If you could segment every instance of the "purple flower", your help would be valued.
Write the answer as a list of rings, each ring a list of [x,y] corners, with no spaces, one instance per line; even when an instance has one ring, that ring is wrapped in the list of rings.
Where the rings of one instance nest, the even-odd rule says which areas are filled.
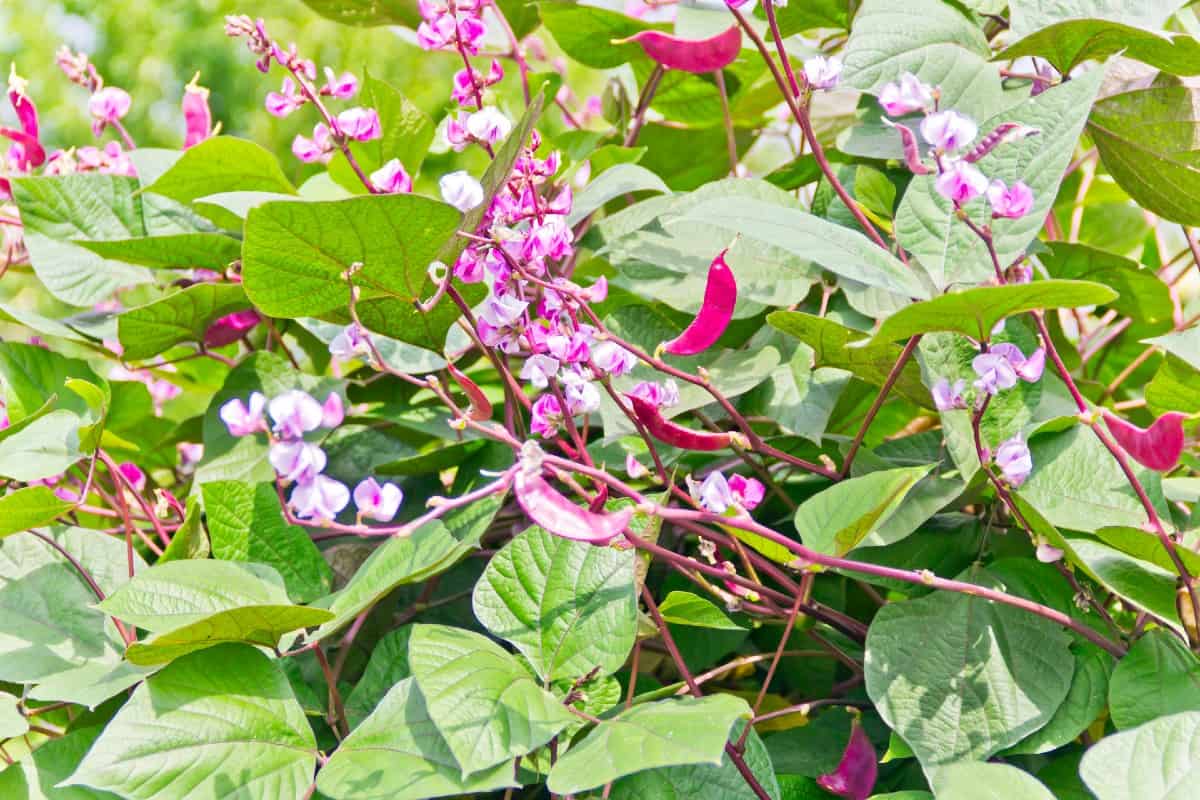
[[[484,191],[482,185],[465,171],[456,171],[444,175],[439,181],[439,189],[444,200],[448,203],[464,213],[482,204],[484,200]]]
[[[494,145],[505,138],[511,132],[512,124],[510,120],[496,108],[488,106],[469,115],[466,124],[466,131],[475,140]]]
[[[957,379],[952,386],[947,378],[939,378],[934,385],[931,392],[937,410],[944,411],[955,409],[963,409],[967,407],[963,394],[966,384],[965,379]]]
[[[600,396],[599,391],[592,381],[592,376],[589,370],[576,366],[572,369],[565,370],[562,375],[562,384],[564,397],[571,415],[589,414],[598,410],[600,405]]]
[[[526,359],[520,374],[521,379],[528,381],[536,388],[543,389],[547,387],[550,379],[557,374],[560,364],[558,360],[552,357],[544,355],[534,355]]]
[[[367,355],[370,351],[367,339],[362,330],[356,323],[351,323],[335,336],[329,345],[329,353],[338,360],[348,360],[360,355]]]
[[[678,386],[673,379],[667,379],[664,383],[660,384],[656,382],[644,381],[637,383],[630,393],[653,403],[660,408],[672,406],[679,402]]]
[[[493,295],[486,300],[479,310],[479,318],[495,328],[503,328],[513,324],[520,320],[528,307],[528,302],[521,300],[514,295],[507,295],[500,297]]]
[[[612,341],[603,341],[596,345],[592,353],[593,361],[597,367],[612,376],[619,377],[630,373],[637,364],[637,360],[633,353]]]
[[[345,485],[324,475],[315,475],[311,481],[297,483],[290,496],[289,501],[297,517],[304,519],[312,519],[331,521],[349,503],[350,493]]]
[[[993,216],[999,218],[1020,218],[1029,213],[1033,206],[1034,196],[1031,188],[1022,181],[1018,181],[1008,187],[1002,179],[994,179],[989,185],[986,191],[987,197],[992,209]]]
[[[1033,467],[1032,457],[1028,447],[1018,436],[1005,441],[998,447],[994,457],[995,464],[999,467],[1006,481],[1013,487],[1020,487],[1029,476]]]
[[[932,89],[923,83],[913,74],[906,72],[895,82],[885,85],[880,92],[878,98],[880,103],[889,116],[899,116],[933,107],[934,101]]]
[[[952,151],[968,145],[978,135],[978,127],[973,120],[952,110],[931,113],[920,123],[920,130],[923,137],[929,144],[943,151]]]
[[[818,55],[804,61],[803,70],[805,78],[811,88],[821,90],[830,90],[836,87],[840,79],[843,66],[841,58],[837,56],[827,57]]]
[[[301,161],[307,163],[319,162],[327,163],[331,160],[335,146],[330,129],[323,123],[318,123],[314,128],[312,140],[297,134],[292,143],[292,152]]]
[[[291,77],[284,77],[280,92],[270,92],[266,95],[265,102],[266,110],[273,116],[280,118],[286,117],[306,103],[306,98],[296,90],[295,83]]]
[[[993,395],[1002,390],[1011,388],[1016,385],[1018,379],[1016,372],[1008,358],[998,352],[992,351],[975,356],[971,365],[979,377],[974,384],[976,388],[989,394]]]
[[[99,89],[89,99],[89,111],[94,119],[93,126],[93,131],[97,137],[102,133],[106,125],[117,122],[127,114],[131,106],[131,97],[125,90],[112,86]]]
[[[368,141],[380,138],[381,134],[380,121],[376,109],[357,107],[342,111],[336,118],[337,129],[344,135],[357,141]]]
[[[318,445],[298,440],[273,442],[268,451],[268,460],[280,477],[286,481],[304,483],[310,482],[325,468],[327,461],[326,454]]]
[[[145,473],[139,466],[132,462],[121,462],[117,468],[121,475],[125,479],[135,492],[141,492],[145,490],[147,478]]]
[[[403,499],[403,492],[398,486],[389,482],[381,485],[371,476],[358,483],[353,492],[353,498],[358,511],[359,519],[368,518],[383,522],[390,522],[395,516]]]
[[[322,406],[322,427],[331,428],[335,428],[343,422],[345,415],[344,404],[341,395],[335,392],[331,392]]]
[[[302,437],[305,433],[316,429],[321,426],[324,414],[321,404],[304,391],[298,390],[289,390],[271,399],[268,405],[268,412],[275,424],[274,429],[284,439],[297,439]]]
[[[759,480],[735,474],[728,479],[729,486],[738,505],[748,511],[753,509],[761,503],[765,496],[765,487]]]
[[[987,178],[974,166],[964,161],[954,161],[935,179],[935,187],[939,194],[958,205],[964,205],[982,194],[987,189],[989,184]]]
[[[370,174],[370,182],[380,191],[386,193],[411,193],[413,186],[412,179],[406,171],[398,158],[392,158],[381,167]]]
[[[561,405],[556,397],[552,394],[547,393],[542,395],[533,403],[531,411],[531,428],[532,432],[546,438],[554,436],[564,419]]]
[[[1015,384],[1017,378],[1030,382],[1039,381],[1044,371],[1045,361],[1045,350],[1039,347],[1027,358],[1016,345],[1009,343],[1000,343],[992,346],[989,352],[976,357],[973,362],[973,366],[985,384],[991,385],[993,377],[988,377],[988,373],[994,373],[997,388],[1006,389]],[[1003,360],[1002,364],[994,358],[983,359],[983,356],[993,356]],[[977,381],[977,388],[985,388]],[[995,390],[988,390],[990,394],[994,394]]]
[[[1054,563],[1062,559],[1064,555],[1064,551],[1043,541],[1036,546],[1036,557],[1038,561],[1045,563]]]
[[[351,72],[343,72],[340,76],[336,76],[333,70],[329,67],[325,67],[326,83],[320,90],[320,94],[334,97],[338,99],[348,99],[354,96],[358,90],[358,83],[356,78]]]
[[[702,507],[707,511],[718,514],[722,514],[736,502],[733,492],[725,476],[720,471],[714,471],[707,476],[699,486],[697,499]]]
[[[263,413],[266,403],[265,396],[258,392],[254,392],[250,395],[248,407],[240,398],[231,399],[221,406],[218,417],[225,423],[230,435],[238,437],[252,434],[265,429],[265,424]]]

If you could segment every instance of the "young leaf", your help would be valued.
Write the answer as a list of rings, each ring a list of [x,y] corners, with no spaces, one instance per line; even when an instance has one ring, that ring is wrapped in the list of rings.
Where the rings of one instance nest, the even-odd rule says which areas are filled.
[[[79,245],[105,259],[155,268],[204,268],[223,272],[231,263],[240,257],[241,243],[236,239],[221,233],[198,232],[124,239],[80,241]]]
[[[1134,317],[1141,324],[1161,326],[1161,330],[1168,330],[1173,324],[1173,305],[1167,285],[1150,269],[1133,260],[1082,244],[1053,242],[1048,245],[1050,251],[1039,253],[1038,258],[1053,278],[1092,281],[1103,283],[1118,292],[1119,297],[1106,304],[1123,314]]]
[[[1072,19],[1044,27],[1014,43],[996,56],[1000,60],[1009,60],[1031,55],[1044,58],[1062,73],[1067,74],[1077,65],[1089,60],[1103,61],[1118,52],[1127,58],[1137,60],[1173,75],[1194,75],[1200,73],[1200,42],[1187,35],[1156,30],[1152,31],[1121,23],[1098,19]]]
[[[795,513],[794,523],[804,543],[815,551],[829,555],[843,556],[855,547],[893,513],[916,483],[930,473],[931,465],[879,471],[839,482],[806,500]]]
[[[411,676],[408,660],[408,649],[412,626],[407,625],[387,633],[374,647],[366,667],[345,702],[348,721],[352,728],[357,728],[374,710],[387,693],[401,681]]]
[[[47,525],[73,507],[74,503],[62,500],[47,486],[30,486],[9,493],[0,497],[0,538],[29,529]]]
[[[949,798],[958,797],[970,797],[974,800],[1055,800],[1055,796],[1041,783],[1028,773],[1008,764],[976,763],[962,763],[940,767],[933,772],[932,783],[937,796]]]
[[[735,622],[721,609],[707,599],[690,592],[680,591],[671,591],[658,607],[665,622],[687,626],[723,630],[744,631],[744,627]]]
[[[295,190],[284,174],[276,158],[268,151],[254,142],[227,136],[216,136],[186,150],[177,161],[144,190],[165,196],[182,203],[189,203],[203,196],[234,191],[258,191],[295,194]]]
[[[474,589],[473,604],[476,617],[493,634],[512,643],[526,657],[543,680],[574,679],[598,667],[602,676],[613,673],[624,664],[636,638],[637,603],[634,585],[634,551],[595,546],[561,538],[534,526],[514,538],[492,558]]]
[[[333,615],[324,609],[287,605],[246,605],[216,613],[197,621],[132,644],[126,650],[126,658],[135,665],[148,666],[167,663],[191,652],[226,643],[240,642],[266,648],[276,648],[284,635],[298,629],[314,627],[331,619]]]

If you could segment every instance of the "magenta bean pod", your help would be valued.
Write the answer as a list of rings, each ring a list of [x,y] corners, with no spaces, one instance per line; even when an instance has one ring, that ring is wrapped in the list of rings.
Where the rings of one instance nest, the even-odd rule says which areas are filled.
[[[694,73],[705,73],[723,69],[736,59],[740,52],[742,43],[742,32],[735,24],[723,32],[707,39],[697,40],[684,39],[655,30],[642,31],[626,39],[618,40],[614,43],[637,42],[648,57],[663,67]]]
[[[679,336],[663,344],[660,349],[667,353],[684,356],[698,354],[714,344],[724,332],[732,318],[737,299],[737,287],[735,278],[725,259],[726,247],[713,260],[709,269],[702,305],[695,318]]]
[[[1187,416],[1179,412],[1168,412],[1159,417],[1150,427],[1143,429],[1105,410],[1103,417],[1106,426],[1118,444],[1137,462],[1150,469],[1163,472],[1171,470],[1178,464],[1184,445],[1183,421]]]

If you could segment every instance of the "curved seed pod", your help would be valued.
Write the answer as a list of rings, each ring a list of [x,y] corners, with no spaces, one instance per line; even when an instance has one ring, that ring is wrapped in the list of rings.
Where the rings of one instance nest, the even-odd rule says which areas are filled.
[[[678,337],[661,345],[663,351],[676,355],[692,355],[702,352],[716,342],[724,332],[732,318],[737,298],[737,285],[732,272],[725,260],[726,248],[715,257],[710,266],[702,305],[694,320]]]
[[[976,146],[963,157],[969,163],[977,162],[998,146],[1038,134],[1040,130],[1015,122],[1008,122],[1001,124],[984,136]]]
[[[922,162],[919,145],[912,130],[903,124],[895,123],[885,117],[881,120],[887,125],[894,128],[900,133],[903,146],[905,164],[912,173],[916,175],[930,174],[934,171]]]
[[[852,725],[851,735],[840,762],[835,772],[822,775],[817,778],[818,785],[834,795],[852,800],[865,800],[872,795],[878,772],[877,755],[872,744],[866,735],[859,721],[855,719]]]
[[[514,493],[520,505],[532,521],[553,535],[573,540],[605,545],[620,536],[631,520],[634,510],[630,507],[611,513],[593,512],[576,505],[555,489],[541,476],[541,449],[530,449],[527,444],[522,453],[522,464],[514,477]]]
[[[684,39],[654,30],[641,31],[628,39],[613,40],[617,44],[633,41],[639,44],[648,57],[663,67],[694,73],[705,73],[723,69],[736,59],[740,52],[742,43],[741,30],[736,24],[725,31],[710,38],[699,40]]]
[[[1119,445],[1137,462],[1150,469],[1160,471],[1168,471],[1177,465],[1184,446],[1183,420],[1188,416],[1179,412],[1168,412],[1159,417],[1149,428],[1141,428],[1104,410],[1103,415],[1105,424]]]
[[[736,443],[740,446],[745,446],[737,432],[717,433],[690,429],[664,418],[655,404],[640,397],[626,393],[626,398],[632,405],[636,417],[647,429],[653,437],[667,444],[683,449],[695,451],[713,451],[727,448]]]
[[[448,371],[469,399],[470,405],[466,416],[473,421],[483,421],[491,418],[493,413],[493,406],[480,387],[472,380],[452,364],[447,364]]]

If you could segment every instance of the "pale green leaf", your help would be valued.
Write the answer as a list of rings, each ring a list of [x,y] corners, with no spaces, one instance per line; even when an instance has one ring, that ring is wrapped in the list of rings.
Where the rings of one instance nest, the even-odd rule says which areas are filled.
[[[276,648],[282,636],[295,630],[317,626],[330,620],[333,615],[324,609],[287,605],[247,605],[222,611],[189,624],[168,631],[130,645],[126,652],[126,658],[135,665],[150,666],[169,662],[189,653],[225,643],[245,643],[267,648]]]
[[[686,626],[725,630],[744,630],[743,626],[735,622],[721,609],[707,599],[687,591],[671,591],[659,606],[660,613],[666,622]]]
[[[1054,795],[1041,783],[1028,773],[1008,764],[988,763],[960,763],[940,767],[933,772],[932,783],[937,796],[949,800],[1055,800]]]
[[[1079,769],[1080,775],[1098,800],[1187,800],[1194,795],[1196,785],[1200,778],[1200,712],[1189,711],[1160,718],[1133,729],[1108,736],[1090,748],[1084,756]]]
[[[930,473],[931,466],[921,466],[878,471],[839,482],[808,499],[798,509],[794,518],[794,524],[806,546],[820,553],[841,557],[857,546],[895,511],[915,484]]]

